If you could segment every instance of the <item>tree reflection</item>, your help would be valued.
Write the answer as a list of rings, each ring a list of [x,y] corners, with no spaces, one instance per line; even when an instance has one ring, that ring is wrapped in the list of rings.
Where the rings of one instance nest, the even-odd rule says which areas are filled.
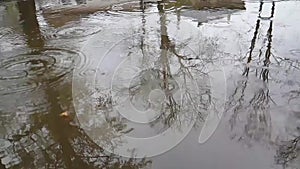
[[[89,169],[94,168],[131,168],[135,169],[144,167],[151,162],[144,159],[123,158],[106,152],[89,138],[89,136],[78,126],[72,106],[71,91],[72,86],[71,82],[65,79],[70,78],[71,74],[66,74],[63,79],[57,77],[40,84],[36,91],[28,94],[28,100],[23,100],[22,107],[26,117],[27,122],[22,119],[15,119],[18,124],[18,128],[12,128],[12,133],[6,133],[5,138],[8,140],[7,147],[1,147],[1,163],[0,167],[7,168],[59,168],[80,169],[85,168]],[[42,37],[36,15],[35,4],[34,0],[27,1],[17,1],[18,5],[24,33],[26,35],[27,45],[38,53],[42,51],[45,43]],[[109,120],[121,130],[123,128],[122,124],[113,123],[113,120]],[[29,108],[28,104],[32,104],[35,108],[30,112],[26,112]],[[59,115],[63,112],[68,112],[68,117],[63,117]],[[46,111],[39,110],[44,106],[46,107]],[[45,99],[47,103],[40,103]],[[15,94],[9,99],[14,99]],[[8,123],[6,127],[11,127]],[[36,79],[29,79],[34,81]]]
[[[170,89],[171,85],[172,78],[181,75],[185,79],[190,78],[194,78],[196,72],[198,73],[197,76],[205,76],[205,73],[201,71],[204,65],[198,64],[197,66],[193,64],[192,60],[201,60],[197,54],[193,54],[197,56],[191,57],[185,56],[181,54],[178,54],[175,43],[171,41],[168,35],[167,25],[166,23],[167,19],[166,17],[167,15],[164,10],[165,5],[165,1],[160,1],[162,2],[158,2],[158,9],[160,17],[160,25],[161,33],[160,40],[161,38],[160,48],[161,50],[159,62],[161,63],[162,73],[163,89],[165,90],[165,94],[167,98],[167,109],[169,113],[162,113],[162,119],[164,119],[164,124],[169,126],[175,122],[179,122],[179,127],[181,123],[178,118],[179,114],[184,106],[182,104],[186,104],[185,106],[189,106],[192,108],[189,111],[197,112],[197,116],[200,123],[202,121],[205,115],[205,110],[208,102],[201,102],[200,98],[202,98],[202,95],[197,95],[197,98],[191,96],[191,92],[197,92],[195,91],[191,91],[187,89],[183,89],[182,98],[185,102],[177,102],[172,93]],[[178,72],[171,72],[171,60],[174,56],[180,66]],[[186,80],[184,85],[186,88],[189,84]],[[184,42],[185,44],[178,44],[185,46],[190,42]],[[205,94],[210,92],[208,91],[202,91]],[[203,86],[199,86],[201,91]],[[168,54],[170,51],[171,55]]]
[[[234,111],[230,118],[231,130],[238,129],[237,124],[241,123],[245,123],[243,126],[242,134],[235,134],[233,137],[250,145],[252,140],[259,142],[270,142],[271,136],[271,117],[269,107],[270,109],[270,103],[274,103],[272,99],[269,94],[269,90],[267,82],[268,81],[270,60],[272,43],[272,34],[273,20],[270,20],[269,28],[267,32],[267,39],[268,41],[265,53],[265,58],[259,75],[258,72],[260,68],[254,69],[256,77],[262,79],[264,83],[256,82],[255,78],[249,77],[249,73],[251,68],[251,63],[254,59],[253,53],[255,46],[260,25],[261,14],[264,2],[260,2],[259,9],[258,13],[259,13],[255,28],[254,33],[249,50],[248,54],[247,63],[245,68],[242,74],[246,77],[239,81],[239,86],[235,89],[234,94],[230,96],[229,107]],[[274,15],[275,6],[275,2],[273,1],[271,9],[271,19]],[[247,119],[243,122],[238,122],[237,119]],[[262,53],[262,49],[260,49],[259,58]],[[255,84],[256,89],[251,88]],[[249,97],[249,95],[253,95],[253,98]],[[245,112],[249,114],[241,114]]]
[[[275,2],[272,2],[270,21],[269,28],[267,32],[267,36],[268,40],[267,49],[265,53],[265,60],[262,62],[264,63],[263,66],[264,67],[261,72],[260,77],[265,81],[267,81],[269,78],[269,69],[270,61],[272,42],[273,19],[274,15],[275,7]]]
[[[65,97],[61,95],[69,95],[67,98],[71,96],[70,86],[70,82],[63,83],[57,83],[65,86],[62,88],[58,88],[54,89],[54,86],[44,86],[45,97],[46,97],[49,108],[47,113],[39,112],[31,115],[30,128],[25,130],[21,128],[17,131],[25,134],[14,134],[11,139],[9,139],[12,144],[12,148],[6,150],[7,154],[2,158],[13,157],[20,160],[15,164],[13,159],[10,163],[6,163],[6,167],[18,166],[28,168],[39,168],[43,167],[52,168],[64,168],[77,169],[85,168],[89,169],[96,168],[130,168],[135,169],[147,166],[150,162],[145,159],[123,158],[106,152],[100,147],[78,126],[73,112],[72,103],[68,101],[64,103],[58,98]],[[107,119],[117,128],[122,129],[123,124],[114,122],[114,119]],[[64,112],[67,111],[69,115],[65,117],[60,115],[60,113]],[[100,128],[99,130],[104,130]]]
[[[231,96],[228,102],[228,110],[232,110],[233,112],[230,117],[230,127],[233,132],[232,138],[251,146],[256,143],[260,143],[268,146],[275,147],[276,151],[275,160],[276,164],[279,164],[286,168],[297,166],[298,155],[299,151],[299,136],[293,136],[294,138],[287,141],[280,141],[279,138],[274,139],[272,131],[271,106],[276,104],[270,95],[269,84],[269,79],[275,80],[270,77],[270,66],[272,58],[278,63],[279,58],[272,53],[272,40],[273,22],[275,10],[275,2],[271,2],[270,16],[266,17],[262,17],[261,15],[265,2],[260,2],[257,21],[249,49],[248,56],[246,60],[246,65],[242,73],[243,77],[238,81],[238,85]],[[261,20],[265,20],[269,22],[266,38],[266,46],[260,47],[256,55],[254,52],[258,38],[258,33],[261,28]],[[258,66],[254,65],[258,59]]]
[[[257,37],[260,25],[260,19],[258,18],[256,22],[256,25],[253,37],[251,41],[251,44],[249,50],[249,55],[247,60],[247,64],[250,64],[252,60],[253,50],[254,50]],[[249,72],[249,68],[250,70],[249,66],[246,66],[244,71],[243,74],[244,75],[248,76]],[[262,11],[263,3],[263,2],[260,2],[259,9],[259,17]]]
[[[275,159],[277,164],[278,164],[282,165],[284,169],[294,165],[296,168],[299,163],[298,163],[300,159],[299,155],[300,151],[300,136],[297,137],[291,140],[283,142],[281,143],[283,144],[279,145],[279,148],[276,153]],[[295,165],[292,163],[295,162]]]
[[[136,159],[130,159],[126,160],[112,154],[107,153],[85,134],[85,133],[82,129],[75,125],[72,125],[72,119],[68,119],[60,117],[58,113],[64,111],[60,108],[59,101],[60,100],[54,99],[58,96],[52,88],[47,88],[47,94],[51,103],[52,103],[49,115],[45,117],[44,123],[47,127],[52,135],[55,142],[61,146],[61,157],[64,163],[63,164],[68,168],[116,168],[114,167],[123,168],[139,168],[147,165],[149,162],[144,159],[140,160]],[[113,119],[108,119],[108,121],[113,122]],[[120,131],[123,127],[121,125]],[[56,161],[60,161],[57,158]]]
[[[23,28],[23,32],[25,33],[27,42],[29,47],[32,48],[42,48],[44,44],[43,37],[42,37],[38,22],[37,20],[36,13],[35,1],[33,0],[28,0],[26,1],[19,1],[17,2],[20,14],[20,23],[22,24]]]
[[[152,77],[159,81],[160,90],[163,90],[166,97],[163,107],[160,111],[161,115],[158,119],[151,123],[151,126],[155,126],[162,123],[165,128],[170,127],[174,122],[179,129],[183,122],[179,117],[184,112],[181,112],[185,106],[188,107],[190,112],[197,112],[198,122],[201,123],[205,115],[207,106],[211,100],[202,100],[203,95],[209,95],[209,89],[199,85],[199,91],[193,91],[188,89],[189,83],[187,79],[191,78],[195,80],[199,77],[208,78],[204,71],[205,67],[205,63],[198,54],[194,53],[189,57],[179,53],[184,51],[188,48],[184,48],[189,45],[189,39],[185,42],[180,42],[176,45],[170,38],[168,34],[167,21],[167,14],[164,9],[168,6],[168,1],[161,1],[157,3],[157,8],[159,12],[160,34],[159,56],[153,61],[155,66],[151,70]],[[175,90],[179,87],[174,78],[179,77],[184,81],[181,87],[183,102],[174,96]],[[146,46],[143,38],[145,33],[143,33],[140,47],[144,56],[144,65],[149,65],[154,64],[149,62],[149,59],[146,59],[145,53],[147,49],[151,48],[151,46]],[[130,93],[135,94],[139,90],[143,90],[143,86],[134,86]],[[178,70],[175,71],[170,68],[175,65],[179,65]],[[139,76],[143,77],[146,72],[142,71]],[[142,31],[145,32],[145,27],[143,26]],[[180,18],[178,18],[177,23],[180,22]],[[142,20],[143,25],[145,21]],[[200,45],[206,45],[205,43]],[[212,46],[214,49],[216,46]]]
[[[145,125],[145,128],[150,127],[153,129],[163,130],[172,126],[180,130],[183,125],[190,125],[186,123],[192,118],[197,118],[197,124],[202,124],[203,120],[207,114],[207,109],[210,104],[213,104],[208,83],[208,76],[206,70],[207,62],[211,63],[214,52],[217,46],[213,39],[204,39],[198,44],[200,48],[204,46],[205,49],[201,50],[201,54],[194,51],[190,52],[188,46],[192,38],[188,38],[181,42],[174,43],[179,40],[174,40],[169,36],[168,27],[168,13],[164,11],[168,1],[162,1],[157,3],[159,22],[158,28],[159,35],[157,47],[153,42],[149,43],[153,32],[148,33],[148,29],[144,14],[141,14],[141,27],[132,32],[139,34],[125,42],[127,46],[129,42],[129,49],[134,49],[133,52],[124,51],[126,56],[131,59],[140,60],[137,64],[141,71],[134,75],[134,80],[130,79],[131,83],[129,87],[123,87],[121,83],[115,85],[122,87],[113,92],[128,91],[128,96],[131,101],[142,102],[138,106],[143,107],[145,109],[154,107],[155,111],[159,112],[160,116],[155,120],[151,122],[149,126]],[[112,101],[110,92],[105,92],[104,89],[99,89],[98,106],[98,110],[108,119],[113,118],[120,122],[123,120],[110,111],[112,110],[106,108],[118,105],[118,99]],[[150,95],[148,90],[153,90],[158,89],[163,92],[165,99],[157,105],[154,105],[146,99]],[[132,131],[131,134],[135,132],[133,128],[128,128],[122,132]],[[140,6],[143,13],[145,5],[140,0]],[[180,20],[176,23],[180,26]],[[128,80],[125,78],[118,81]],[[116,74],[114,78],[119,78]],[[208,47],[208,44],[210,48],[206,51]],[[142,55],[134,55],[137,53]],[[106,103],[110,103],[108,107]],[[138,44],[135,43],[138,39]],[[145,101],[141,101],[143,98]],[[198,42],[198,40],[193,39]]]

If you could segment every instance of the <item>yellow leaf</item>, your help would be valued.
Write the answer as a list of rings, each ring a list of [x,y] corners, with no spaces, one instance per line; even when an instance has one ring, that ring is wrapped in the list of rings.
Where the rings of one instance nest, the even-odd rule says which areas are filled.
[[[63,117],[68,117],[69,115],[70,114],[66,111],[64,112],[63,112],[59,115]]]

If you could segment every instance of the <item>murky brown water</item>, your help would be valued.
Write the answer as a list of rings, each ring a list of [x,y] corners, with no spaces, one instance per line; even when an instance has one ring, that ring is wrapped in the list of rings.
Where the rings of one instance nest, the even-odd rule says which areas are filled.
[[[206,0],[183,0],[159,2],[144,2],[126,0],[106,1],[64,0],[58,1],[28,0],[26,1],[0,1],[0,126],[0,148],[1,168],[67,168],[71,169],[102,168],[207,169],[264,169],[279,168],[300,169],[300,45],[300,1],[274,1]],[[166,153],[150,158],[122,158],[104,151],[100,144],[113,145],[112,139],[126,134],[141,137],[157,135],[172,125],[179,131],[190,121],[195,121],[192,130],[182,142]],[[143,111],[154,105],[153,109],[163,111],[163,115],[146,125],[135,124],[125,120],[111,108],[120,105],[125,96],[130,98],[133,105],[138,111]],[[199,134],[210,105],[223,108],[221,121],[211,138],[203,144],[198,143]],[[102,114],[122,135],[101,127],[99,132],[92,132],[89,118],[94,117],[90,110]],[[220,95],[212,96],[213,79],[224,79],[217,83],[217,89],[225,92]],[[211,70],[219,70],[220,66],[225,75],[209,74]],[[194,118],[181,112],[196,112],[198,118]],[[184,89],[183,95],[186,101],[175,93]]]

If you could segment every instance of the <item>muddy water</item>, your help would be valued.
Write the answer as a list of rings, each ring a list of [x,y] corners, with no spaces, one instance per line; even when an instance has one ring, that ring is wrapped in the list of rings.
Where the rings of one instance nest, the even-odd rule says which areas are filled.
[[[300,51],[299,43],[300,39],[300,1],[267,1],[263,2],[231,0],[203,1],[197,0],[163,2],[147,1],[45,1],[0,1],[0,125],[0,148],[1,168],[132,168],[175,169],[189,168],[194,169],[226,169],[281,168],[300,169],[300,67],[299,63]],[[108,152],[102,148],[107,145],[115,146],[114,139],[128,135],[138,137],[154,136],[172,127],[176,133],[193,122],[195,122],[185,139],[169,151],[150,158],[124,158]],[[205,120],[213,108],[217,112],[222,114],[220,122],[212,136],[204,144],[199,144],[198,139]],[[135,110],[144,111],[150,109],[155,110],[151,115],[151,122],[144,124],[137,124],[127,119],[138,120],[129,115]],[[93,118],[100,114],[117,130],[107,130],[104,125]],[[130,98],[125,107],[115,110],[126,98]],[[150,142],[142,148],[154,147]]]

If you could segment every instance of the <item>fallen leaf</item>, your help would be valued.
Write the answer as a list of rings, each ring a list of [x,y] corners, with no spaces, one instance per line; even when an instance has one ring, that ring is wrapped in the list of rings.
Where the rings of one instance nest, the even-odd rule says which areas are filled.
[[[66,111],[64,112],[63,112],[59,115],[62,117],[69,117],[69,113]]]

